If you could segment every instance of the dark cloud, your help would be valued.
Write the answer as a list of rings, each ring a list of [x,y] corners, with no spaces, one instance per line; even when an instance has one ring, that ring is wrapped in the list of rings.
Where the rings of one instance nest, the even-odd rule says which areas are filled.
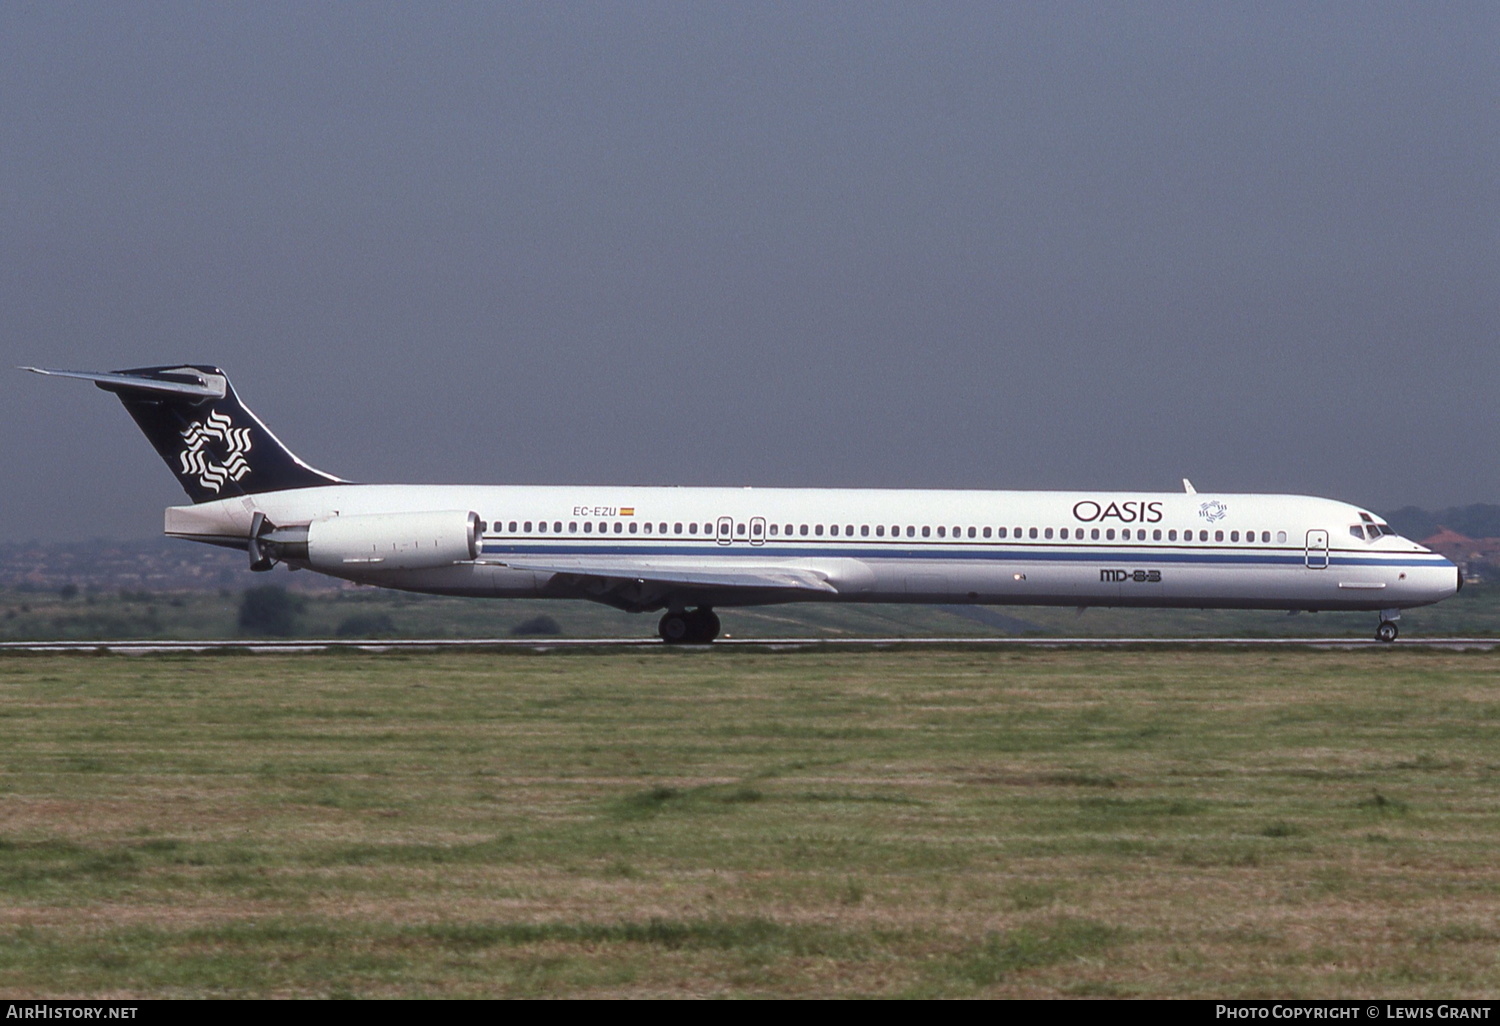
[[[302,455],[327,470],[364,480],[1173,488],[1184,473],[1204,488],[1319,492],[1384,507],[1500,501],[1500,289],[1499,10],[1492,5],[907,4],[229,5],[9,4],[0,7],[0,296],[9,362],[95,369],[184,360],[224,365],[249,403]],[[83,385],[0,374],[0,537],[141,536],[180,495],[113,400]]]

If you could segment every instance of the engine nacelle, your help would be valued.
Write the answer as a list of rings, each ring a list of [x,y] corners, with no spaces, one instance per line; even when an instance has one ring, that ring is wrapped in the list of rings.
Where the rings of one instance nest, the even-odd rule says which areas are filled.
[[[377,570],[409,570],[439,568],[478,557],[481,534],[478,515],[471,511],[440,511],[336,516],[314,521],[306,527],[306,558],[311,568],[338,573],[360,569]]]

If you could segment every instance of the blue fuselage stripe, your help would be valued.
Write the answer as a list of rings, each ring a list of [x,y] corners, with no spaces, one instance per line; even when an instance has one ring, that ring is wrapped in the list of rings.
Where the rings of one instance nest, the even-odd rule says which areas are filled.
[[[1267,566],[1304,566],[1309,556],[1302,549],[1248,552],[1241,550],[1175,551],[1152,548],[1106,549],[991,546],[954,547],[948,546],[872,547],[862,542],[850,542],[847,546],[823,542],[806,544],[769,543],[755,547],[742,541],[724,546],[709,538],[698,542],[678,543],[570,540],[562,545],[551,539],[535,538],[502,542],[488,541],[481,547],[485,555],[566,556],[614,555],[621,556],[717,556],[779,558],[857,558],[879,560],[952,560],[1002,562],[1025,561],[1065,563],[1088,562],[1122,562]],[[1442,555],[1394,553],[1384,557],[1332,549],[1326,554],[1329,565],[1343,566],[1430,567],[1448,565]],[[1314,550],[1310,557],[1321,564],[1324,553]]]

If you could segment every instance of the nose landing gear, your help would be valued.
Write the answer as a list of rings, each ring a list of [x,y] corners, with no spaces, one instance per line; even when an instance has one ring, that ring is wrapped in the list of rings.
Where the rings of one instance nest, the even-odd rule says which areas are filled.
[[[718,636],[721,626],[720,620],[710,607],[701,607],[691,611],[667,611],[658,623],[658,634],[666,644],[708,644]]]
[[[1376,631],[1376,640],[1385,643],[1393,642],[1398,637],[1399,629],[1396,622],[1400,617],[1400,609],[1387,609],[1380,611],[1380,622]]]

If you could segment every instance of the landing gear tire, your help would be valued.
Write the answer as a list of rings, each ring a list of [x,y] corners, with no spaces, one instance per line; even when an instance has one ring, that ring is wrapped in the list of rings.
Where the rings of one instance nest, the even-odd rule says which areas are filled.
[[[708,644],[718,636],[721,626],[719,618],[710,608],[702,607],[689,612],[666,612],[658,623],[658,634],[666,644]]]
[[[668,612],[661,617],[658,626],[658,634],[666,644],[680,644],[687,643],[690,639],[690,628],[688,614]]]
[[[695,642],[705,644],[710,643],[720,634],[721,624],[716,614],[710,608],[700,608],[689,614],[692,638]]]
[[[1397,624],[1391,621],[1382,621],[1379,625],[1376,632],[1376,640],[1385,643],[1394,642],[1398,636],[1399,630]]]

